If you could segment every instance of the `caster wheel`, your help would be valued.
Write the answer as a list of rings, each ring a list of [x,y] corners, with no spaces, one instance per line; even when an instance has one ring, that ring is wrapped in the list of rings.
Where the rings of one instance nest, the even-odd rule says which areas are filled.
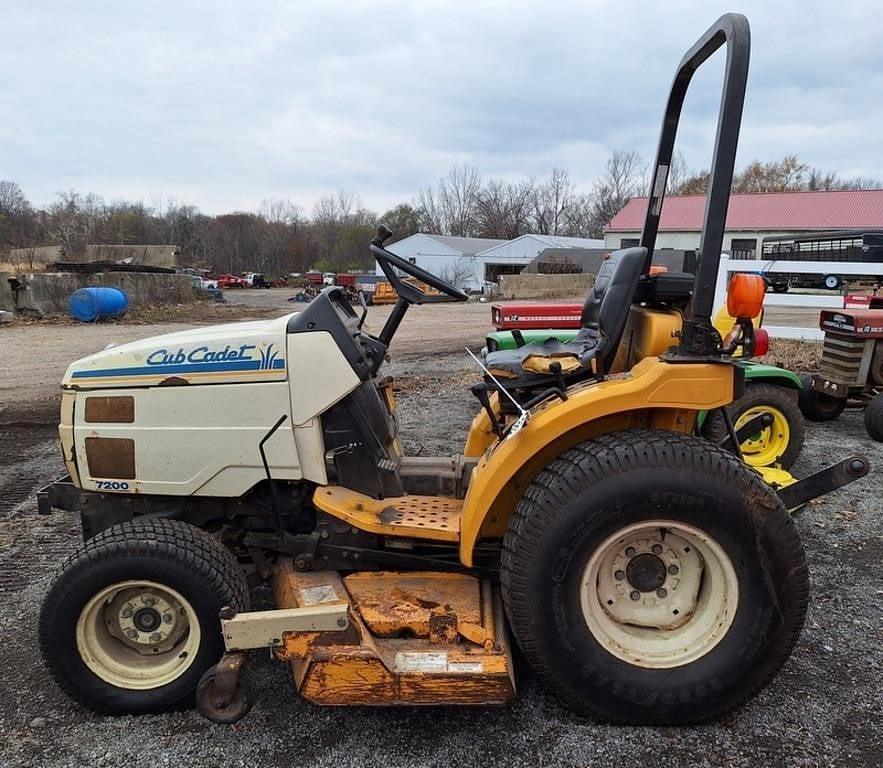
[[[233,724],[242,719],[251,709],[255,700],[254,685],[246,672],[241,671],[235,688],[228,700],[218,692],[216,681],[216,668],[212,667],[204,673],[197,687],[196,694],[196,703],[198,711],[207,719],[218,724]]]

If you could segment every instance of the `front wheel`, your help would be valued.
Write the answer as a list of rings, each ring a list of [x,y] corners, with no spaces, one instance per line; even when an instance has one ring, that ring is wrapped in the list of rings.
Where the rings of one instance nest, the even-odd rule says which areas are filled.
[[[748,436],[740,446],[745,462],[751,466],[764,467],[780,467],[787,470],[795,463],[802,449],[805,438],[805,423],[797,402],[797,392],[769,382],[750,382],[746,384],[745,394],[727,408],[737,431],[752,419],[766,413],[773,419],[771,424]],[[704,432],[711,441],[719,444],[728,437],[728,431],[723,417],[718,410],[710,413]]]
[[[866,430],[871,438],[878,442],[883,442],[883,393],[877,393],[871,400],[866,407],[864,415],[864,423]]]
[[[748,700],[772,679],[789,655],[802,627],[807,605],[808,577],[803,551],[794,523],[772,490],[735,456],[700,439],[667,432],[635,430],[600,437],[571,449],[539,473],[518,505],[504,539],[501,572],[503,595],[513,634],[529,662],[570,707],[609,722],[640,724],[687,724],[717,718]]]
[[[807,419],[817,422],[831,421],[839,417],[845,408],[846,404],[846,398],[839,398],[819,392],[812,387],[812,376],[808,374],[801,374],[800,378],[802,386],[798,398],[799,409]]]
[[[56,681],[67,694],[95,712],[121,714],[162,711],[192,700],[201,677],[220,657],[224,649],[218,614],[224,605],[240,611],[248,608],[248,588],[241,569],[231,553],[206,532],[180,521],[143,518],[109,528],[91,539],[61,566],[41,606],[39,636],[42,657]]]

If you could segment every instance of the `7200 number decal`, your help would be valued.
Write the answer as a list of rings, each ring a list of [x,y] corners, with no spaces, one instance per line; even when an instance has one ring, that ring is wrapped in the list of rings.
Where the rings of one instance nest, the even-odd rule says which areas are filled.
[[[122,491],[129,490],[129,483],[120,481],[96,481],[97,488],[103,490],[118,490]]]

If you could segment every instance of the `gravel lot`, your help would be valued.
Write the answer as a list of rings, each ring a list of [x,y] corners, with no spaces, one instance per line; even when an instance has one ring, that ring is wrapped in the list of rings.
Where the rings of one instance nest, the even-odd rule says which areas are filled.
[[[260,692],[256,709],[237,726],[214,726],[190,711],[150,717],[97,717],[68,701],[47,676],[36,650],[36,615],[55,564],[79,544],[79,520],[68,515],[37,516],[32,492],[62,472],[55,441],[56,410],[54,388],[66,362],[124,335],[108,325],[84,341],[79,326],[34,326],[0,331],[4,352],[29,357],[46,343],[53,362],[26,387],[12,377],[13,363],[0,374],[0,622],[4,641],[0,646],[0,766],[233,766],[468,765],[483,762],[511,766],[780,766],[866,766],[883,764],[880,670],[883,666],[883,524],[879,518],[883,476],[880,471],[802,511],[798,518],[812,572],[812,599],[807,624],[796,651],[777,680],[745,708],[718,724],[682,729],[622,728],[602,726],[572,717],[534,679],[522,663],[519,669],[520,696],[511,707],[498,709],[321,709],[298,700],[286,669],[255,653],[250,664]],[[471,364],[457,349],[480,342],[474,318],[451,315],[448,326],[426,317],[413,327],[422,310],[405,320],[389,371],[399,379],[400,416],[406,451],[428,455],[454,453],[462,443],[476,406],[468,392]],[[866,438],[859,413],[848,412],[835,423],[808,426],[806,447],[795,471],[801,476],[849,453],[864,453],[876,468],[883,464],[883,448]],[[126,338],[159,333],[168,327],[127,328]],[[420,336],[444,340],[440,346],[424,344]],[[383,314],[372,309],[372,324]]]

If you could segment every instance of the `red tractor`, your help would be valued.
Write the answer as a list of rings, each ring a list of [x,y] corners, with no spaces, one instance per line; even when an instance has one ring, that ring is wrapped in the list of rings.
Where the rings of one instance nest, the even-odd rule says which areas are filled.
[[[827,421],[837,418],[846,407],[865,408],[864,421],[867,432],[875,441],[883,442],[883,309],[823,310],[820,316],[820,327],[825,333],[819,373],[802,376],[803,386],[799,399],[800,408],[806,418],[815,421]],[[876,306],[878,302],[872,301],[871,306]]]

